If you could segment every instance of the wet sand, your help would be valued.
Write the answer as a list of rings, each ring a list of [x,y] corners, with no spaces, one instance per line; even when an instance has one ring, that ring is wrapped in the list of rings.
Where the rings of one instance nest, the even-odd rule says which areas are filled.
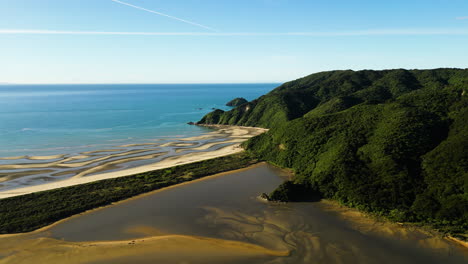
[[[265,129],[242,127],[226,127],[218,127],[213,131],[198,137],[182,138],[166,142],[135,144],[118,146],[114,149],[108,149],[85,152],[74,155],[62,155],[29,157],[25,156],[19,157],[3,158],[0,164],[0,199],[25,194],[86,183],[104,179],[115,178],[189,163],[237,153],[242,150],[239,146],[242,142],[253,136],[263,133]]]
[[[269,260],[274,256],[285,256],[289,252],[279,252],[270,250],[257,245],[239,242],[191,236],[173,235],[163,236],[146,237],[138,239],[115,241],[69,242],[47,238],[42,238],[17,242],[5,241],[12,246],[17,246],[18,252],[9,251],[4,259],[0,259],[0,263],[48,263],[52,264],[66,263],[70,264],[77,263],[178,263],[213,263],[238,263],[248,261],[252,263],[262,263]],[[0,250],[5,247],[0,246]],[[28,248],[32,249],[28,253]]]
[[[150,193],[103,208],[79,215],[39,231],[27,234],[0,236],[0,263],[131,263],[260,263],[379,263],[467,263],[466,250],[443,238],[415,229],[382,223],[351,209],[342,208],[332,202],[283,204],[262,202],[257,196],[263,192],[269,192],[290,175],[270,165],[260,164],[247,169],[212,177]]]

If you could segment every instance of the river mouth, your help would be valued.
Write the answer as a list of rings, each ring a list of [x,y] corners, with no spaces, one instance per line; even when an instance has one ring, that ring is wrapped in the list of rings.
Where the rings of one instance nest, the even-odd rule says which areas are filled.
[[[259,194],[271,192],[289,176],[286,172],[267,164],[260,164],[248,169],[227,174],[219,177],[211,177],[192,183],[159,191],[71,218],[43,231],[21,237],[0,238],[0,254],[4,255],[3,263],[21,263],[30,256],[52,260],[56,257],[58,263],[125,263],[205,263],[412,263],[467,263],[462,249],[442,239],[408,229],[404,238],[400,233],[380,233],[361,228],[367,223],[360,223],[360,227],[330,210],[331,206],[323,203],[267,203],[257,198]],[[391,227],[384,225],[376,229],[382,230]]]

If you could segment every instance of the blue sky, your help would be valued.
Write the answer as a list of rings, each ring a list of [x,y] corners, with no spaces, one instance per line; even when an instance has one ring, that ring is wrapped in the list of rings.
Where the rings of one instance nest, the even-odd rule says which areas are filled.
[[[283,82],[321,71],[339,69],[362,69],[468,67],[468,0],[394,0],[390,1],[344,0],[127,0],[119,1],[105,0],[0,0],[0,82],[15,83],[212,83],[235,82]]]

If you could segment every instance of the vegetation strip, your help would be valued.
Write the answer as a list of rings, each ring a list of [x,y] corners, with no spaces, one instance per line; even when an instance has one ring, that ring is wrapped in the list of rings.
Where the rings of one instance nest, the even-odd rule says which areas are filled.
[[[0,200],[0,234],[29,232],[51,224],[59,220],[99,207],[103,206],[144,193],[211,175],[224,172],[247,167],[259,161],[243,151],[242,153],[169,168],[124,177],[104,180],[85,184],[8,198]]]

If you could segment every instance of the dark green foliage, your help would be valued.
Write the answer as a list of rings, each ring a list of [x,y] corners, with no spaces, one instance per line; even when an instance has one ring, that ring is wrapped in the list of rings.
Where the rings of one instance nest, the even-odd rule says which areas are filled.
[[[187,181],[222,172],[249,166],[257,161],[246,153],[242,153],[195,163],[124,177],[99,181],[86,184],[14,197],[0,200],[0,233],[14,233],[31,231],[50,224],[64,218],[98,207],[107,205],[136,195]]]
[[[321,193],[309,185],[299,184],[295,183],[291,181],[287,181],[282,184],[274,191],[269,195],[269,200],[272,201],[288,202],[289,201],[319,201],[322,197]]]
[[[244,98],[238,97],[240,98],[236,98],[230,101],[225,105],[227,106],[236,107],[246,103],[249,102]]]
[[[339,201],[345,204],[386,216],[393,220],[428,223],[447,232],[467,232],[468,226],[468,70],[452,69],[423,70],[349,71],[339,71],[318,73],[283,85],[257,100],[249,112],[254,112],[261,105],[263,114],[256,117],[257,123],[251,118],[247,124],[242,121],[252,117],[247,113],[238,115],[232,124],[260,126],[272,128],[269,132],[249,140],[243,145],[258,157],[283,167],[292,168],[296,174],[295,182],[281,185],[272,195],[279,200],[294,200],[304,195],[294,195],[305,189]],[[239,110],[235,109],[221,114],[219,121],[224,122],[224,118]],[[287,97],[298,94],[304,95],[293,97]]]
[[[220,119],[223,115],[225,113],[223,110],[217,109],[215,111],[211,112],[205,116],[203,118],[199,123],[206,124],[216,124],[220,123]]]

